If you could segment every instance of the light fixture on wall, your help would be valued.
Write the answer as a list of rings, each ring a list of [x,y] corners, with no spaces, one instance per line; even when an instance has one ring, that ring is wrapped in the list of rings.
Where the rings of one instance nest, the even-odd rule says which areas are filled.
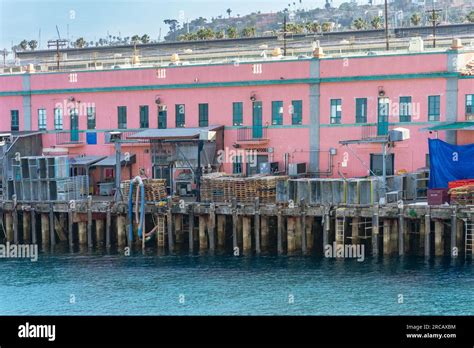
[[[379,86],[378,89],[378,93],[379,97],[384,97],[385,95],[386,94],[384,89],[383,86]]]
[[[74,102],[75,101],[75,97],[72,96],[68,98],[69,103],[70,102]]]
[[[257,100],[256,94],[253,92],[252,91],[250,98],[251,101],[254,102]]]
[[[156,96],[155,99],[155,104],[160,105],[161,103],[161,98],[158,96]]]

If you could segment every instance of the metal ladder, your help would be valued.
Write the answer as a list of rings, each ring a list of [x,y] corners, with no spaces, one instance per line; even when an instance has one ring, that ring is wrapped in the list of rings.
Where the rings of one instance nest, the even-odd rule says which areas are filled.
[[[336,244],[338,241],[342,241],[343,246],[345,242],[345,237],[344,233],[346,221],[345,215],[342,219],[338,217],[336,217]]]
[[[465,258],[472,258],[473,254],[473,246],[474,226],[474,222],[472,221],[472,217],[471,217],[465,221]]]

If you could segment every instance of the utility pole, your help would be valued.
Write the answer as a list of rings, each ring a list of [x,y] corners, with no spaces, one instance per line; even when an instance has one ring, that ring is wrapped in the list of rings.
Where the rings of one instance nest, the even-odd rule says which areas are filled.
[[[287,54],[287,21],[286,12],[284,12],[283,29],[283,36],[284,46],[283,55],[286,56]]]
[[[56,48],[57,70],[59,71],[60,67],[60,52],[59,50],[67,45],[67,40],[61,39],[57,39],[55,40],[49,40],[48,43],[48,48],[52,48],[50,47]]]
[[[388,23],[388,0],[385,0],[384,5],[384,13],[385,27],[385,31],[386,49],[388,52],[389,48],[389,40]]]
[[[12,53],[6,50],[8,49],[3,49],[2,53],[3,57],[3,67],[6,67],[6,58],[9,53]]]
[[[430,14],[429,22],[430,20],[432,23],[432,27],[433,33],[432,31],[433,39],[433,48],[436,48],[436,26],[440,23],[437,23],[438,15],[438,13],[442,11],[441,9],[435,9],[434,6],[434,1],[433,3],[433,7],[431,10],[427,11],[426,12]]]

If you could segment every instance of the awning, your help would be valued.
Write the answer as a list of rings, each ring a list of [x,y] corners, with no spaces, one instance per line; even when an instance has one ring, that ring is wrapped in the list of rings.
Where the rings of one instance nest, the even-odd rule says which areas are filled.
[[[202,132],[215,131],[224,127],[221,125],[214,125],[212,126],[196,128],[178,128],[156,129],[148,129],[129,136],[127,139],[150,139],[161,140],[184,139],[192,139],[199,138],[199,136]]]
[[[70,165],[74,167],[74,166],[78,167],[79,166],[89,166],[94,164],[106,158],[108,156],[76,156],[78,157],[71,158],[70,161]]]
[[[438,131],[459,130],[474,130],[474,122],[452,122],[450,123],[445,123],[430,127],[419,129],[422,131]]]
[[[116,163],[116,157],[117,156],[113,155],[105,158],[98,162],[93,164],[94,167],[115,167]],[[125,161],[125,157],[122,153],[121,158],[121,166],[132,164],[136,162],[136,155],[134,154],[130,154],[130,156],[129,161]]]

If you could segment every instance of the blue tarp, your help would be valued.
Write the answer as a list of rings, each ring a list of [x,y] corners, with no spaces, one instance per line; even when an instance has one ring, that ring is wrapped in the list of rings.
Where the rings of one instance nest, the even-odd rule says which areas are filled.
[[[430,176],[429,188],[448,188],[448,182],[463,179],[474,179],[474,144],[462,145],[452,145],[438,139],[429,139]]]

